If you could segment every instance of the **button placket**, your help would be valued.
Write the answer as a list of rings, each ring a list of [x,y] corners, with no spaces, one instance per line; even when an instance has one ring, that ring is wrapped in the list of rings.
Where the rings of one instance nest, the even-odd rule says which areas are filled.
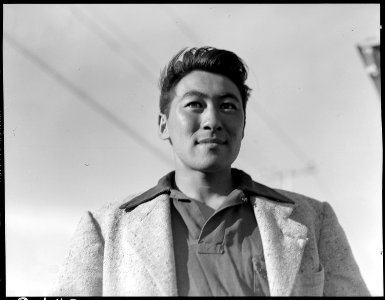
[[[215,225],[214,223],[210,224],[209,222],[214,222],[214,216],[213,216],[207,220],[202,229],[198,239],[198,245],[197,252],[202,254],[203,253],[220,254],[224,253],[224,245],[223,247],[224,239],[225,224],[224,220],[214,227],[214,230],[210,230],[210,225]]]

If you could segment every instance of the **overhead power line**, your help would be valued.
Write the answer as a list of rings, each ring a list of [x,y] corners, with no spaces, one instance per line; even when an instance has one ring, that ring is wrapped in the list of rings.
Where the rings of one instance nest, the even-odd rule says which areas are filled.
[[[145,148],[167,165],[172,164],[171,159],[158,149],[154,148],[153,145],[146,140],[128,125],[117,117],[111,112],[81,89],[75,85],[53,68],[36,55],[26,48],[19,42],[8,34],[9,33],[4,32],[3,36],[9,44],[27,58],[33,62],[45,72],[48,74],[60,84],[65,87],[78,97],[76,98],[80,100],[94,111],[105,118],[112,124],[121,130],[132,139]]]
[[[256,103],[257,107],[258,108],[253,108],[254,112],[263,120],[274,133],[297,157],[300,161],[305,161],[307,165],[313,165],[312,160],[308,157],[306,153],[302,151],[292,139],[277,125],[273,119],[261,106]]]
[[[121,46],[121,41],[115,38],[103,28],[100,24],[102,22],[96,22],[90,17],[75,6],[71,6],[70,9],[73,15],[84,25],[91,31],[101,39],[113,52],[118,54],[130,63],[130,66],[132,66],[141,74],[148,80],[152,83],[156,82],[157,80],[152,71],[148,68],[146,64],[132,56],[128,56],[127,54]],[[136,53],[134,50],[130,52]]]
[[[200,40],[198,36],[189,28],[178,15],[170,5],[163,4],[159,4],[159,8],[161,8],[172,21],[176,24],[178,29],[195,45],[197,45],[199,40]]]
[[[116,39],[122,44],[129,44],[128,50],[133,54],[138,57],[140,61],[145,61],[146,65],[150,65],[154,66],[158,64],[157,60],[145,49],[138,45],[137,43],[126,31],[122,30],[122,26],[118,25],[109,18],[102,12],[97,9],[93,9],[92,14],[97,18],[97,22],[103,25],[103,28],[105,28],[112,34],[117,35]],[[128,48],[126,46],[124,50]],[[152,73],[152,69],[150,72]]]

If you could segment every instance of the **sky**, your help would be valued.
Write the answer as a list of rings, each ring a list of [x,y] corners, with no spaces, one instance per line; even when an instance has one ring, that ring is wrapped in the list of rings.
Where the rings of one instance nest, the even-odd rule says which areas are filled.
[[[6,296],[45,296],[67,252],[70,239],[82,215],[87,211],[145,190],[155,185],[160,177],[173,169],[173,158],[170,145],[158,137],[157,124],[159,91],[158,82],[160,71],[174,54],[184,47],[206,45],[233,51],[245,61],[249,70],[248,84],[253,90],[248,104],[245,134],[240,154],[233,167],[242,169],[257,181],[272,187],[290,190],[331,204],[347,236],[362,274],[372,295],[383,296],[382,215],[382,142],[380,96],[366,71],[356,46],[369,39],[380,39],[380,4],[81,4],[4,4],[3,9],[3,54],[5,167]]]

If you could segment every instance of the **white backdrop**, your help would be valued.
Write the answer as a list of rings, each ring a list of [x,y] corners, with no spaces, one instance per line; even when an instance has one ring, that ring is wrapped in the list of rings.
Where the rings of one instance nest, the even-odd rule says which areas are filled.
[[[4,7],[3,46],[5,145],[6,272],[8,296],[41,296],[46,294],[67,251],[69,240],[81,215],[87,210],[95,209],[107,202],[119,199],[153,186],[161,176],[172,169],[171,147],[157,137],[158,90],[157,83],[160,71],[172,56],[183,47],[208,45],[233,51],[246,61],[250,71],[247,84],[254,89],[248,106],[246,131],[240,155],[234,166],[243,169],[261,183],[298,192],[332,204],[345,230],[362,273],[372,294],[383,295],[382,222],[382,149],[380,97],[366,71],[356,48],[357,44],[368,38],[378,38],[380,33],[380,4],[263,4],[97,5],[8,5]]]

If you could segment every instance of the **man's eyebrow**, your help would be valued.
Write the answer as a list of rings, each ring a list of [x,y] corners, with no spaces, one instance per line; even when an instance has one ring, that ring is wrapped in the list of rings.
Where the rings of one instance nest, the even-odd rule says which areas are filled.
[[[209,98],[210,97],[206,94],[196,90],[191,90],[189,91],[184,94],[183,94],[182,98],[193,97],[205,98]]]
[[[192,90],[190,91],[189,91],[184,94],[183,94],[182,98],[193,97],[205,98],[209,98],[209,95],[206,94],[196,90]],[[241,102],[241,100],[234,94],[230,92],[226,92],[226,93],[218,95],[215,96],[214,99],[220,99],[231,98],[237,101],[237,102]]]
[[[241,99],[240,99],[234,94],[230,92],[226,92],[228,93],[225,93],[221,95],[216,96],[215,98],[221,99],[230,98],[231,98],[239,102],[241,102]]]

